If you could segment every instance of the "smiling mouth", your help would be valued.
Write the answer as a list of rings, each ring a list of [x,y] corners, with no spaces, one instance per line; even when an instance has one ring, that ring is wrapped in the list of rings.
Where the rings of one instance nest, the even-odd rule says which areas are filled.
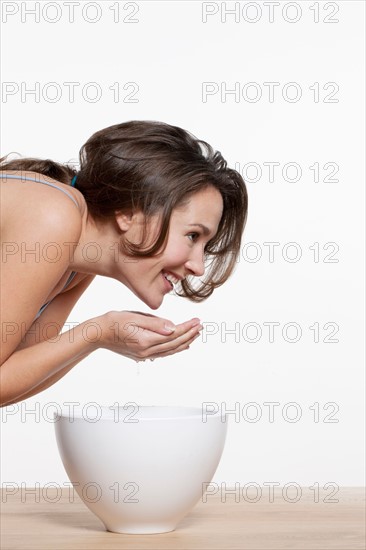
[[[169,272],[163,270],[162,273],[163,278],[165,279],[170,286],[171,291],[173,288],[174,290],[174,285],[178,283],[180,279],[179,279]]]

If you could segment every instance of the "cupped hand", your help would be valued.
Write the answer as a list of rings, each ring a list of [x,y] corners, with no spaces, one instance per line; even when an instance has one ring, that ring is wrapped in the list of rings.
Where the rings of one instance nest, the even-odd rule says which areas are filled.
[[[179,352],[188,349],[190,345],[199,335],[201,329],[200,320],[195,318],[175,326],[171,321],[150,314],[133,311],[111,311],[98,318],[102,331],[100,342],[100,347],[110,350],[135,360],[140,361],[168,356]]]

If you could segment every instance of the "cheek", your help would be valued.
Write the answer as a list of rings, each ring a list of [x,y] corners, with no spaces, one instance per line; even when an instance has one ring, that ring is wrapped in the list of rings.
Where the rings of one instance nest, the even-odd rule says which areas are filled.
[[[176,265],[180,265],[184,263],[187,259],[189,254],[188,247],[183,245],[182,241],[175,241],[174,243],[170,243],[166,251],[165,258],[165,263],[172,266]]]

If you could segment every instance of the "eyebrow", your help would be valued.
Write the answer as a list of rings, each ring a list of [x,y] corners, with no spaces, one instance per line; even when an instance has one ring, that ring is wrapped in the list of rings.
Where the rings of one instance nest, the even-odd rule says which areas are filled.
[[[204,225],[200,223],[196,223],[192,224],[189,224],[189,226],[199,226],[203,231],[206,236],[210,234],[210,230]]]

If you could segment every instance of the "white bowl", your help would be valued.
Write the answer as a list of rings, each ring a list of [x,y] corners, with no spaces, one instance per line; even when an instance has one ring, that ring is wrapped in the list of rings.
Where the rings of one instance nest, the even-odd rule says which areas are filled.
[[[79,496],[90,510],[101,520],[108,531],[133,534],[147,534],[168,532],[174,530],[179,522],[202,497],[218,466],[224,447],[227,429],[227,417],[220,413],[203,415],[200,408],[161,406],[133,406],[126,407],[99,407],[99,413],[92,418],[79,411],[62,411],[55,414],[55,428],[58,447],[67,474]]]

